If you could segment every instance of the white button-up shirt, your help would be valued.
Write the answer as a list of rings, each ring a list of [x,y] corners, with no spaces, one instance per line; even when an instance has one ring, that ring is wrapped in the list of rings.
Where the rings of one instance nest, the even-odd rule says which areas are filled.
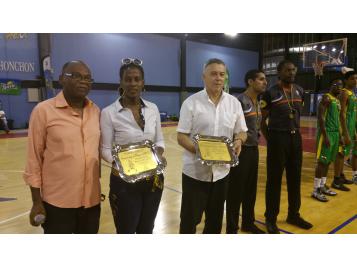
[[[241,132],[245,132],[248,130],[246,125],[244,116],[241,105],[237,98],[225,92],[223,92],[217,106],[210,100],[205,88],[199,92],[192,95],[183,102],[180,112],[180,117],[177,129],[177,132],[189,134],[191,138],[196,134],[215,136],[225,136],[233,140],[233,135]],[[195,154],[185,150],[183,154],[183,173],[188,176],[201,181],[216,181],[223,178],[228,175],[230,169],[229,165],[220,166],[216,165],[209,166],[201,164],[196,158]]]
[[[113,144],[118,144],[122,145],[130,143],[139,142],[147,139],[153,142],[158,146],[164,148],[164,141],[161,126],[160,114],[156,105],[148,101],[141,99],[143,103],[142,111],[145,121],[144,131],[140,128],[135,119],[131,110],[127,108],[123,108],[118,98],[117,101],[103,109],[101,113],[101,119],[100,121],[102,137],[102,143],[101,147],[102,157],[106,162],[112,163],[113,159],[112,154],[112,148]]]

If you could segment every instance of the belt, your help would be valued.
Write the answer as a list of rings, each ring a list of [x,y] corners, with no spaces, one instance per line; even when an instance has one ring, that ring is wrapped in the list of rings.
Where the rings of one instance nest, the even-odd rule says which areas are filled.
[[[155,189],[156,188],[163,189],[163,184],[162,175],[156,175],[155,173],[155,175],[147,177],[138,183],[145,183],[151,182],[152,184],[152,190],[154,193]],[[113,167],[112,166],[111,172],[113,175],[120,178],[119,172]]]

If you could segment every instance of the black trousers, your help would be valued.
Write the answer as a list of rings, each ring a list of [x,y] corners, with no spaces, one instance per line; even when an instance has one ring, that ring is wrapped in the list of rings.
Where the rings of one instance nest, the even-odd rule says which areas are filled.
[[[238,229],[239,214],[241,203],[242,205],[242,226],[247,227],[253,225],[255,220],[254,209],[256,198],[257,185],[258,173],[259,151],[257,146],[242,146],[242,150],[239,156],[239,165],[231,168],[229,178],[227,199],[226,206],[226,233],[231,234],[237,233]]]
[[[94,234],[98,233],[99,227],[100,213],[101,209],[100,204],[89,208],[79,207],[81,208],[61,208],[57,207],[43,201],[46,214],[46,221],[42,226],[45,234],[72,234],[70,233],[79,234]]]
[[[131,234],[135,233],[140,234],[150,234],[153,232],[155,219],[157,214],[162,195],[163,179],[164,181],[163,175],[158,176],[161,181],[161,189],[153,185],[153,180],[146,180],[133,184],[125,182],[121,178],[111,174],[110,179],[110,189],[109,198],[117,234]]]
[[[301,197],[300,193],[301,179],[302,153],[302,141],[300,133],[298,131],[294,134],[287,132],[270,130],[268,133],[267,150],[267,172],[266,195],[266,209],[265,216],[267,221],[276,222],[280,207],[281,184],[283,171],[285,167],[286,172],[288,199],[288,216],[291,217],[299,216],[299,211],[301,203]]]
[[[208,234],[219,234],[221,233],[224,210],[224,204],[226,197],[226,193],[228,176],[215,182],[205,182],[194,179],[182,173],[182,197],[180,217],[181,218],[180,227],[180,234],[192,234],[196,233],[196,227],[201,221],[201,219],[204,211],[205,213],[205,224],[203,233]]]

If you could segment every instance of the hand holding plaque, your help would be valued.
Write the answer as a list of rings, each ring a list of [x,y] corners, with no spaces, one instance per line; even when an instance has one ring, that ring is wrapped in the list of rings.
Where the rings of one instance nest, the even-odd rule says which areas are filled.
[[[213,136],[206,136],[197,134],[193,136],[193,140],[196,148],[196,154],[197,158],[202,164],[209,165],[215,164],[218,165],[224,165],[228,164],[231,166],[235,166],[239,164],[238,156],[234,152],[234,145],[232,141],[228,138],[223,136],[219,137]]]
[[[166,159],[159,154],[157,146],[149,140],[146,140],[142,142],[128,144],[124,145],[113,145],[112,153],[114,162],[113,168],[117,171],[119,176],[125,181],[130,183],[134,183],[156,174],[162,174],[166,166]]]

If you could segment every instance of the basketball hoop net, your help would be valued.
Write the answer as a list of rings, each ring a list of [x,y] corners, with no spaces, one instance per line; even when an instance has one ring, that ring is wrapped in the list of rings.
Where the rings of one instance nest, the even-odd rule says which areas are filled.
[[[314,63],[312,63],[312,66],[314,70],[315,76],[319,76],[319,77],[323,75],[323,70],[324,66],[329,62],[323,61],[317,61]]]

